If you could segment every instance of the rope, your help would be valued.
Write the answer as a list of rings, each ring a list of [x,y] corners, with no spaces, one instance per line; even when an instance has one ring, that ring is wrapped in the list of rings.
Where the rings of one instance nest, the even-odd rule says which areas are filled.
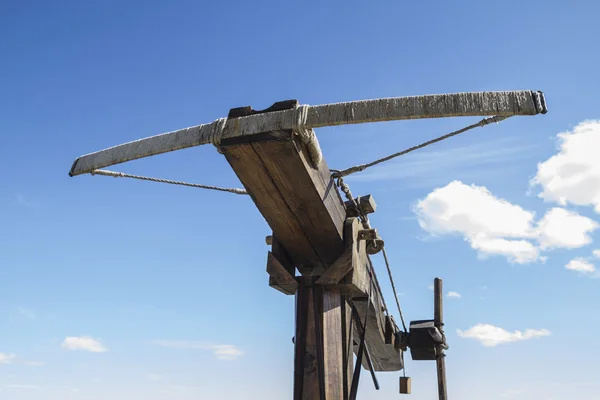
[[[461,129],[439,137],[404,150],[366,164],[357,165],[343,170],[330,170],[334,173],[331,175],[335,178],[346,176],[354,173],[363,171],[363,170],[394,158],[411,152],[460,134],[475,128],[478,127],[482,127],[492,123],[497,123],[510,117],[511,116],[495,116],[493,117],[486,118],[476,123]]]
[[[292,129],[299,137],[301,141],[307,148],[313,167],[317,169],[322,159],[322,152],[314,130],[311,128],[306,128],[308,113],[310,106],[305,104],[297,106],[296,112]]]
[[[385,248],[383,248],[382,251],[388,273],[394,296],[398,310],[402,325],[405,332],[407,332],[407,328],[404,319],[403,315],[397,294],[392,274]]]
[[[363,213],[353,196],[348,185],[344,181],[341,176],[337,178],[337,184],[341,189],[345,196],[351,203],[358,212],[360,218],[365,228],[370,229],[370,224],[367,215]],[[398,297],[391,269],[385,248],[386,247],[382,246],[383,255],[395,300],[404,332],[408,332],[405,322]],[[373,273],[372,277],[379,292],[382,293],[371,259],[368,257],[370,269]],[[383,304],[386,315],[388,315],[388,309],[383,296],[380,297]]]
[[[179,181],[170,180],[150,177],[141,176],[119,172],[104,170],[95,169],[97,170],[92,171],[90,175],[100,175],[118,178],[130,178],[148,181],[178,185],[213,190],[227,192],[236,194],[241,195],[248,195],[247,191],[243,189],[233,188],[225,188],[213,186],[190,183]]]

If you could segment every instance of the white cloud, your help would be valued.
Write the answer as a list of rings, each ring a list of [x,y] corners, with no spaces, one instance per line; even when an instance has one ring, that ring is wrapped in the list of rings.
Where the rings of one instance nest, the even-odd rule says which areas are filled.
[[[561,248],[571,249],[581,247],[590,244],[592,240],[589,234],[599,227],[598,223],[588,218],[562,208],[551,208],[538,224],[540,245],[542,249]]]
[[[571,131],[564,132],[557,135],[559,144],[558,153],[538,165],[537,173],[530,183],[533,187],[538,186],[543,190],[538,195],[546,201],[556,202],[563,206],[570,204],[595,207],[596,212],[600,213],[600,158],[597,153],[600,146],[600,120],[588,120],[580,123]]]
[[[216,344],[204,342],[192,341],[180,341],[159,340],[153,341],[153,343],[160,346],[180,349],[197,350],[208,350],[212,351],[215,357],[222,360],[233,360],[243,355],[243,353],[239,348],[234,345],[226,344]]]
[[[600,260],[600,249],[596,249],[598,250],[593,250],[593,252],[592,253],[595,258],[599,258]]]
[[[465,184],[459,181],[454,181],[441,188],[437,188],[417,203],[414,209],[421,228],[433,235],[459,234],[484,258],[491,255],[500,255],[506,257],[510,262],[522,264],[538,261],[545,262],[547,257],[541,255],[539,250],[548,250],[556,248],[577,248],[589,244],[592,240],[589,234],[600,226],[597,222],[571,211],[560,208],[551,208],[539,222],[535,224],[535,214],[505,200],[495,196],[485,187]]]
[[[148,373],[148,379],[154,381],[161,380],[163,379],[163,375],[154,373],[150,373],[149,375]]]
[[[454,291],[450,291],[449,293],[448,291],[447,297],[452,298],[460,298],[463,296],[459,293]]]
[[[519,341],[522,341],[531,339],[550,335],[550,331],[543,329],[528,329],[523,332],[519,331],[510,332],[502,328],[487,324],[483,324],[479,323],[465,331],[457,330],[457,333],[460,337],[473,339],[477,340],[487,347],[493,347],[502,344]]]
[[[0,353],[0,364],[9,364],[13,362],[15,360],[16,356],[17,355],[13,354]]]
[[[501,238],[494,238],[480,237],[472,240],[471,245],[474,249],[479,250],[481,258],[485,258],[489,255],[501,255],[506,257],[511,262],[521,264],[533,262],[541,258],[537,247],[527,240],[509,240]]]
[[[416,204],[416,211],[421,227],[427,231],[434,234],[460,233],[470,238],[479,236],[496,237],[524,237],[531,233],[534,214],[493,195],[484,187],[473,185],[467,185],[459,181],[453,181],[444,187],[436,189]]]
[[[107,349],[104,345],[94,338],[85,336],[79,337],[66,337],[62,344],[62,347],[69,350],[80,350],[98,353],[107,351]]]
[[[582,258],[575,258],[568,263],[565,267],[566,269],[575,271],[580,272],[584,274],[593,274],[596,270],[595,266],[586,260]]]
[[[44,366],[45,364],[45,362],[39,361],[25,361],[23,364],[30,366]]]
[[[533,223],[534,213],[527,211],[516,205],[492,195],[487,188],[474,185],[467,185],[459,181],[453,181],[444,187],[435,189],[416,204],[415,211],[421,228],[434,235],[453,234],[460,234],[470,243],[471,247],[479,251],[480,255],[505,255],[511,262],[524,263],[534,261],[539,258],[538,249],[529,241],[523,239],[535,237],[535,231]]]

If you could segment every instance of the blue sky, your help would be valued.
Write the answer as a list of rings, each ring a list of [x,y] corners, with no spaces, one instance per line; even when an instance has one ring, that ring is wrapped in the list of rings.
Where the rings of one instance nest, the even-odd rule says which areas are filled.
[[[545,91],[550,112],[544,116],[516,118],[462,135],[348,179],[354,194],[373,194],[379,209],[371,219],[386,242],[407,320],[432,316],[432,278],[442,276],[446,289],[462,296],[446,298],[445,316],[450,349],[447,360],[450,399],[596,399],[599,387],[594,360],[600,356],[595,340],[600,324],[594,319],[600,295],[593,251],[599,249],[600,167],[593,153],[600,135],[597,95],[600,91],[597,16],[600,7],[594,2],[346,2],[108,2],[0,2],[0,131],[0,239],[0,397],[8,399],[291,399],[293,348],[293,299],[269,288],[265,270],[267,225],[248,197],[135,181],[86,176],[71,178],[66,174],[76,156],[143,137],[225,117],[229,108],[250,105],[257,109],[291,97],[309,105],[370,98],[467,91],[532,89]],[[477,121],[471,117],[359,125],[319,129],[317,133],[329,166],[336,169],[371,160]],[[223,186],[241,186],[226,162],[210,145],[119,165],[115,170]],[[435,398],[435,364],[407,361],[407,374],[413,377],[413,400]],[[365,373],[360,388],[361,399],[396,397],[398,373],[380,373],[381,391],[374,391]],[[379,257],[374,258],[381,277],[386,277]],[[392,300],[389,284],[382,285],[389,304]],[[569,132],[561,142],[556,135]]]

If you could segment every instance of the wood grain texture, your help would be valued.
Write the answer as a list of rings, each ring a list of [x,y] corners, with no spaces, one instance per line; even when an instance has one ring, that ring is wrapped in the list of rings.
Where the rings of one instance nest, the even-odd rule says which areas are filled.
[[[301,222],[287,203],[276,182],[252,145],[248,144],[240,144],[223,147],[222,152],[242,183],[248,191],[256,206],[263,216],[282,245],[286,250],[291,260],[300,271],[303,265],[319,267],[324,268],[323,263],[316,252],[306,234],[303,230]],[[281,146],[294,146],[289,140],[281,142]]]
[[[343,343],[341,335],[342,331],[342,300],[340,292],[335,289],[331,290],[327,288],[323,290],[323,340],[325,352],[325,377],[326,399],[339,400],[343,399],[344,366],[343,365]]]
[[[370,284],[369,261],[364,240],[354,240],[362,226],[357,218],[347,220],[345,207],[323,159],[318,168],[311,167],[306,150],[291,131],[256,135],[251,138],[235,138],[223,142],[221,150],[251,196],[257,207],[273,231],[273,238],[278,240],[293,264],[304,277],[322,275],[344,252],[348,246],[352,247],[353,267],[335,287],[328,287],[353,296],[364,297]],[[381,293],[377,292],[372,298],[368,330],[371,334],[367,339],[369,348],[374,347],[379,349],[376,356],[382,358],[377,364],[376,370],[397,370],[395,363],[386,360],[398,358],[400,353],[393,346],[383,347],[385,323],[380,300]],[[376,339],[376,343],[369,342]]]
[[[346,214],[342,201],[329,175],[327,164],[322,160],[317,170],[311,166],[304,148],[292,132],[288,131],[258,136],[251,143],[242,140],[224,141],[221,150],[251,196],[257,207],[268,223],[300,273],[304,275],[320,275],[343,251],[343,218],[338,217]]]
[[[309,106],[305,128],[314,128],[339,125],[425,118],[437,118],[463,116],[490,116],[533,115],[547,112],[537,106],[538,100],[545,104],[542,93],[526,90],[522,91],[476,92],[402,97],[368,100]],[[211,143],[219,133],[223,139],[256,134],[264,132],[294,129],[297,119],[297,109],[287,110],[253,115],[227,120],[222,131],[218,129],[224,122],[217,120],[211,123],[194,126],[130,142],[79,157],[74,162],[69,173],[72,176],[89,173],[93,170],[141,158],[160,154],[172,151]]]
[[[356,298],[353,301],[362,322],[365,318],[367,306],[371,307],[367,321],[366,338],[367,346],[371,355],[374,371],[398,371],[402,369],[401,354],[401,350],[395,348],[394,344],[386,344],[384,335],[385,325],[385,318],[382,314],[381,307],[375,308],[373,302],[367,303],[367,298],[361,300]],[[367,362],[364,358],[362,365],[367,371],[369,368]],[[355,329],[353,334],[358,335],[358,331]]]
[[[273,254],[274,253],[268,252],[267,266],[266,270],[270,277],[269,281],[269,285],[285,294],[290,295],[295,294],[298,285],[294,275],[291,274]]]

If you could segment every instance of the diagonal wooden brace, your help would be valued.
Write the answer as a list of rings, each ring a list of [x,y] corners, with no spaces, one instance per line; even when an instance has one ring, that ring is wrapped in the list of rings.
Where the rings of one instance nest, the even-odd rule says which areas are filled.
[[[358,218],[348,218],[345,223],[344,228],[344,244],[345,248],[342,254],[326,271],[316,282],[317,285],[333,285],[337,284],[352,271],[352,278],[355,272],[357,277],[364,268],[366,272],[366,257],[365,242],[359,239],[362,226]],[[356,289],[364,293],[362,289],[367,290],[362,285]],[[353,279],[350,279],[350,283],[352,283]]]

